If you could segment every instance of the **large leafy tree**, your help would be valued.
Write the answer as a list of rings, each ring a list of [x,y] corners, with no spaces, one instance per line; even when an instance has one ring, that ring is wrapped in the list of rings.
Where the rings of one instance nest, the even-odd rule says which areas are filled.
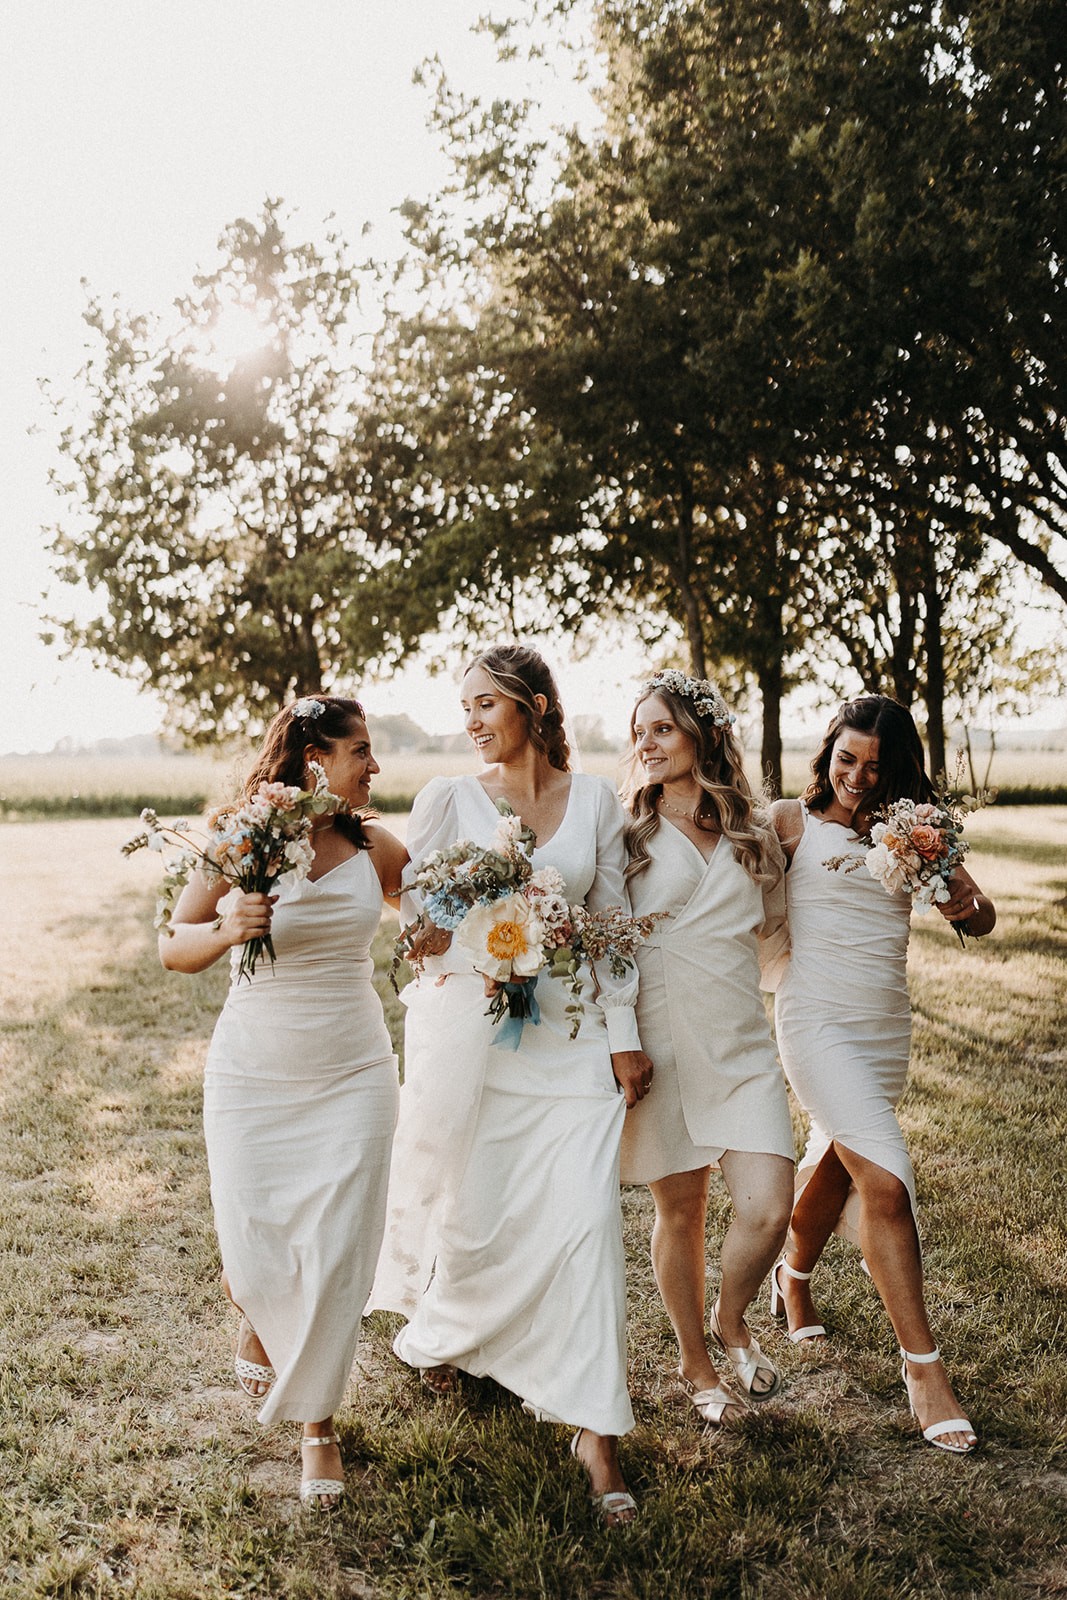
[[[328,686],[353,654],[341,637],[354,638],[347,614],[381,563],[362,532],[360,479],[348,447],[358,416],[359,384],[354,355],[359,281],[337,239],[323,248],[287,242],[278,203],[268,203],[258,220],[236,222],[222,235],[219,266],[198,278],[168,326],[91,301],[85,317],[93,338],[76,414],[62,433],[67,468],[55,476],[69,503],[53,541],[63,577],[89,583],[96,608],[88,620],[72,616],[61,622],[66,639],[163,695],[172,726],[194,740],[259,723],[288,692]],[[360,606],[359,661],[384,648],[385,632],[373,607]]]

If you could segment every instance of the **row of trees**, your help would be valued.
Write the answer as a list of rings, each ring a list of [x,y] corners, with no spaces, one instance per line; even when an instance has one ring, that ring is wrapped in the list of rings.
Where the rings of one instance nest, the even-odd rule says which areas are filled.
[[[197,737],[245,720],[290,690],[408,655],[444,626],[453,637],[551,623],[577,632],[608,615],[627,619],[648,646],[682,637],[691,669],[759,689],[765,768],[779,772],[782,698],[817,675],[844,692],[866,685],[924,705],[933,765],[943,764],[946,708],[984,692],[1024,692],[1055,665],[1019,648],[1014,617],[1021,578],[1059,607],[1067,598],[1067,465],[1063,340],[1067,15],[1059,1],[890,0],[600,0],[591,6],[603,122],[595,137],[533,138],[523,105],[466,103],[438,80],[436,121],[456,160],[449,191],[405,208],[410,249],[380,329],[359,362],[350,341],[361,282],[336,239],[323,251],[286,243],[278,204],[225,234],[222,265],[181,305],[182,332],[164,339],[143,320],[90,306],[98,353],[85,373],[92,415],[64,435],[74,513],[55,537],[65,575],[95,584],[102,613],[66,636],[168,693],[177,723]],[[202,338],[228,300],[259,309],[263,346],[222,376],[204,360]],[[530,0],[538,44],[574,10],[570,0]],[[522,46],[514,28],[498,28],[502,56]]]

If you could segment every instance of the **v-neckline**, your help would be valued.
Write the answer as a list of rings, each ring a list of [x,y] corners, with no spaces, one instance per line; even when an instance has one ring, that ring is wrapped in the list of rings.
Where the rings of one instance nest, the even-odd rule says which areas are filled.
[[[337,872],[364,853],[358,849],[352,855],[345,858],[316,878],[306,875],[303,881],[315,888]]]
[[[557,827],[547,840],[535,843],[534,854],[548,847],[563,830],[568,818],[575,790],[574,773],[568,775],[570,779],[566,803],[563,814]],[[497,808],[497,804],[488,793],[476,775],[472,775],[472,780],[479,792],[496,815],[498,821],[502,815]],[[513,813],[520,816],[522,813]]]
[[[710,853],[706,856],[699,846],[669,819],[661,817],[661,821],[665,822],[677,836],[697,854],[706,869],[711,865],[719,851],[723,837],[721,833],[717,836],[715,844]]]

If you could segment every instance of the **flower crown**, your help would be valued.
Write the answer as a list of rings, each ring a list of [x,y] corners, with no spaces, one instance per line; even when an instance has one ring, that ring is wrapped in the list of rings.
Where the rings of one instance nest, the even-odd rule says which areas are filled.
[[[707,680],[693,678],[676,669],[668,669],[657,673],[643,684],[642,697],[664,688],[691,701],[697,713],[710,718],[716,727],[725,728],[731,726],[736,720],[716,686]]]
[[[308,695],[294,702],[291,708],[292,715],[303,720],[313,720],[322,715],[325,709],[323,702]]]

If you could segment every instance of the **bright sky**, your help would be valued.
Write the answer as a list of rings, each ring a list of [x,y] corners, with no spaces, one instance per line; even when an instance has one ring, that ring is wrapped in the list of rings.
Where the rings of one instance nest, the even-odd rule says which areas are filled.
[[[45,378],[69,396],[83,356],[84,277],[95,292],[139,311],[165,310],[201,267],[210,268],[221,229],[238,216],[255,216],[267,196],[282,198],[293,215],[292,236],[320,239],[328,216],[353,246],[368,221],[376,254],[391,254],[400,240],[394,209],[405,197],[429,195],[446,175],[445,162],[426,124],[428,93],[411,82],[416,64],[438,53],[457,84],[489,96],[501,91],[501,73],[489,42],[468,30],[493,0],[161,0],[3,0],[0,15],[0,549],[0,655],[5,677],[0,703],[0,752],[50,749],[59,738],[92,739],[155,731],[160,708],[152,696],[78,658],[67,662],[37,639],[49,589],[57,611],[70,605],[70,593],[52,580],[43,530],[57,514],[47,475],[57,463],[54,428],[37,386]],[[581,665],[561,661],[564,696],[573,713],[598,712],[611,732],[624,726],[641,653],[601,648]],[[455,681],[416,668],[365,692],[371,712],[407,711],[432,732],[458,727]],[[563,79],[538,81],[537,96],[548,121],[572,122],[589,109],[583,90]]]
[[[176,5],[129,0],[5,0],[0,12],[0,483],[0,649],[5,681],[0,703],[0,751],[48,749],[63,736],[87,740],[154,731],[160,718],[155,698],[80,658],[65,662],[37,638],[49,588],[60,611],[71,593],[52,581],[43,530],[57,513],[47,474],[57,462],[52,421],[38,391],[41,378],[69,395],[84,351],[82,277],[103,297],[114,293],[132,310],[165,310],[200,267],[213,265],[218,234],[236,216],[256,215],[266,196],[280,196],[293,214],[292,236],[320,239],[329,215],[353,247],[367,221],[376,253],[393,253],[400,236],[393,209],[408,195],[428,195],[447,173],[444,159],[426,125],[429,92],[412,84],[413,68],[436,53],[462,87],[492,95],[502,80],[490,43],[468,31],[489,0],[182,0]],[[368,705],[381,712],[406,710],[433,732],[458,726],[455,681],[417,669],[367,691]],[[614,707],[624,716],[635,663],[619,655],[563,672],[574,709]],[[538,85],[550,119],[572,122],[588,104],[576,86],[559,80]]]

